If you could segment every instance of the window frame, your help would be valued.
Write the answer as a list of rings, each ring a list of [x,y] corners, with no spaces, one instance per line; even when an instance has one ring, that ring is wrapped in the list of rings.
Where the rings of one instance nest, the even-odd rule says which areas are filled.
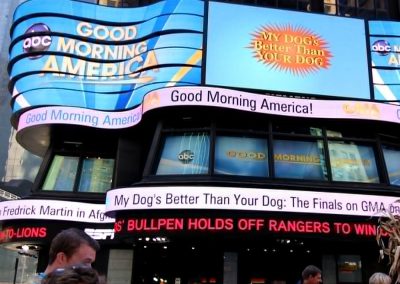
[[[216,130],[216,134],[211,138],[214,142],[214,147],[210,150],[213,154],[213,165],[211,169],[213,175],[222,177],[226,177],[230,176],[237,177],[249,178],[260,179],[270,178],[270,164],[269,160],[270,156],[270,149],[271,145],[270,145],[267,132],[260,131],[258,132],[246,132],[222,130]],[[238,174],[234,175],[218,173],[215,172],[216,169],[215,166],[216,161],[217,141],[219,137],[231,137],[239,139],[241,138],[258,139],[264,139],[267,150],[265,157],[266,161],[266,169],[265,176],[255,175],[250,175]]]
[[[400,187],[400,183],[399,185],[393,184],[390,177],[390,172],[387,163],[385,155],[384,150],[385,147],[391,149],[389,150],[397,149],[400,153],[400,144],[398,143],[388,142],[387,140],[384,140],[380,141],[380,147],[381,153],[380,151],[382,163],[383,164],[381,168],[384,170],[384,175],[386,178],[386,182],[389,186]],[[400,171],[400,166],[399,169]]]
[[[279,117],[268,117],[265,121],[259,122],[251,129],[235,128],[235,122],[230,122],[231,125],[225,121],[221,121],[212,119],[201,126],[197,125],[192,128],[188,127],[190,124],[181,125],[175,119],[175,124],[170,121],[166,125],[165,121],[159,123],[158,129],[154,136],[150,153],[143,174],[143,178],[148,181],[161,179],[167,181],[171,179],[176,180],[187,180],[196,177],[200,180],[208,179],[225,180],[228,178],[233,181],[263,182],[268,183],[280,181],[291,182],[331,184],[346,184],[350,186],[362,185],[375,187],[384,184],[387,186],[392,186],[389,181],[386,170],[386,166],[383,159],[382,147],[379,143],[379,134],[376,130],[373,134],[367,133],[363,136],[361,132],[353,132],[349,130],[356,126],[352,123],[360,123],[351,121],[343,125],[333,121],[317,121],[306,119],[291,131],[287,126],[293,121],[289,118]],[[208,173],[197,175],[182,175],[178,174],[168,175],[157,175],[156,171],[160,157],[163,136],[168,135],[186,132],[191,132],[202,131],[209,131],[210,138],[209,161],[209,169]],[[268,152],[267,167],[269,171],[268,175],[263,177],[247,175],[226,175],[215,172],[215,163],[216,139],[220,136],[247,137],[264,137],[268,146]],[[300,141],[310,141],[323,144],[322,151],[324,155],[325,163],[325,169],[322,168],[323,174],[328,178],[324,179],[299,179],[283,177],[279,177],[275,172],[275,165],[273,143],[277,139]],[[333,142],[351,143],[357,146],[365,146],[371,149],[373,154],[372,160],[374,172],[376,171],[376,181],[371,182],[359,181],[348,181],[334,180],[332,176],[333,172],[328,145]],[[282,127],[278,127],[281,123]]]
[[[55,151],[51,154],[46,166],[44,174],[40,183],[39,191],[47,193],[58,193],[91,194],[105,194],[107,190],[103,192],[97,191],[80,191],[79,186],[82,178],[83,164],[85,159],[90,158],[112,159],[113,161],[112,174],[111,178],[112,178],[109,189],[113,188],[115,180],[116,168],[116,161],[115,157],[108,153],[97,154],[84,152],[80,153],[67,152],[61,151]],[[48,176],[54,160],[56,156],[65,157],[73,157],[78,159],[78,163],[75,176],[74,177],[73,185],[72,189],[65,190],[45,189],[43,188]]]
[[[148,175],[155,176],[163,177],[170,176],[206,176],[211,174],[211,167],[213,164],[211,161],[211,148],[213,144],[211,142],[212,137],[211,127],[209,128],[193,128],[171,129],[164,129],[160,130],[159,135],[155,135],[157,142],[152,145],[156,145],[156,148],[152,147],[155,151],[150,155],[151,159],[151,167],[145,167],[144,174],[148,173]],[[208,166],[207,173],[193,174],[157,174],[157,172],[164,148],[166,139],[167,137],[180,136],[185,136],[181,134],[190,133],[202,133],[208,133],[209,140],[208,147]]]

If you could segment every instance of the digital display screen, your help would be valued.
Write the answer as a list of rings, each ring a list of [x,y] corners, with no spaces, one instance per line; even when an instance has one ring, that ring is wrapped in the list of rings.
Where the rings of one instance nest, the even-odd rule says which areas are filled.
[[[177,174],[181,175],[188,174],[208,174],[209,162],[210,140],[208,133],[185,133],[184,135],[168,136],[165,139],[156,173],[158,175],[170,175]]]
[[[214,171],[216,174],[237,175],[247,176],[266,177],[268,176],[268,147],[266,139],[245,137],[218,136],[216,139],[215,152],[215,160]]]
[[[75,180],[77,173],[79,162],[79,157],[74,157],[55,155],[43,185],[42,189],[46,191],[72,191],[74,186]]]
[[[111,186],[113,176],[114,168],[114,159],[88,158],[88,157],[83,160],[81,173],[80,178],[78,191],[83,192],[105,192],[112,187]]]
[[[291,92],[327,96],[370,99],[368,64],[364,20],[299,12],[222,3],[209,2],[206,66],[206,84],[275,91]]]
[[[12,108],[14,113],[22,109],[46,105],[69,106],[101,110],[121,110],[130,109],[142,103],[144,95],[155,89],[168,86],[197,85],[201,83],[201,64],[202,58],[204,1],[162,1],[148,6],[120,9],[68,0],[32,0],[21,4],[16,10],[11,31],[12,35],[10,49],[10,75],[13,92]],[[46,16],[51,13],[57,16]]]
[[[372,75],[374,87],[374,98],[378,100],[390,101],[392,100],[396,101],[400,99],[399,90],[400,92],[400,59],[399,55],[400,49],[400,23],[387,21],[370,21],[369,24],[371,57]]]
[[[276,177],[281,178],[307,179],[316,180],[327,180],[327,175],[324,156],[323,153],[323,148],[322,141],[311,142],[286,140],[276,140],[274,143],[274,155],[275,173]]]
[[[383,152],[386,166],[390,182],[390,184],[400,186],[400,167],[399,163],[400,159],[400,149],[394,149],[384,146],[383,148]]]
[[[378,183],[379,181],[374,151],[372,147],[359,145],[341,143],[339,142],[328,142],[329,153],[332,172],[332,179],[335,181],[364,182],[369,183]]]

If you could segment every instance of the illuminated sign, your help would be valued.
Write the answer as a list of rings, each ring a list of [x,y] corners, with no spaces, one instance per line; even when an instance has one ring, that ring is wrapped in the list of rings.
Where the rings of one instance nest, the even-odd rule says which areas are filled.
[[[208,26],[207,31],[207,50],[205,83],[212,85],[300,93],[328,96],[348,97],[370,99],[370,91],[367,52],[365,36],[365,25],[363,20],[314,14],[216,2],[209,2]],[[234,21],[224,21],[220,19],[234,19]]]
[[[11,227],[7,227],[0,231],[0,243],[16,241],[24,239],[32,239],[37,238],[42,239],[47,237],[47,228],[45,227],[21,227],[15,228]]]
[[[268,174],[268,162],[267,164],[268,148],[267,143],[265,139],[250,137],[242,137],[218,136],[215,143],[214,171],[218,174],[227,174],[251,176],[266,177]]]
[[[346,235],[367,236],[372,237],[376,236],[377,228],[376,224],[361,222],[352,222],[330,221],[319,220],[297,219],[263,218],[251,218],[247,217],[243,218],[211,217],[206,218],[194,217],[172,217],[170,218],[130,218],[117,220],[114,227],[117,234],[132,234],[139,235],[156,233],[191,232],[203,232],[207,233],[214,232],[221,232],[226,233],[233,232],[237,233],[246,232],[252,232],[272,234],[301,233],[299,234],[315,234],[326,235],[330,234],[339,235]],[[388,234],[382,231],[383,236]]]
[[[55,232],[51,232],[48,227],[42,226],[11,226],[3,228],[0,232],[0,243],[14,242],[26,240],[41,239],[46,239],[54,236]],[[89,228],[85,228],[84,231],[93,238],[97,240],[110,240],[114,239],[114,229],[103,229]]]
[[[69,107],[45,107],[29,110],[22,114],[19,121],[18,131],[32,126],[50,124],[68,124],[109,129],[116,129],[132,127],[140,122],[144,113],[158,108],[176,106],[208,106],[226,108],[258,113],[309,118],[359,119],[400,123],[400,106],[381,103],[334,100],[311,100],[262,95],[221,88],[205,87],[169,87],[150,92],[145,97],[142,105],[131,110],[118,112],[108,112],[77,108]]]
[[[97,223],[113,223],[114,219],[107,217],[104,211],[105,207],[104,204],[98,204],[75,202],[56,200],[16,200],[0,202],[0,220],[15,220],[19,219],[44,220],[59,220],[76,222]]]
[[[369,34],[370,32],[369,40],[371,44],[370,48],[371,52],[371,57],[372,75],[374,87],[374,95],[376,100],[387,100],[398,101],[400,98],[399,94],[400,92],[400,81],[399,76],[400,58],[399,54],[400,50],[400,23],[387,21],[369,21]]]
[[[289,24],[285,26],[268,25],[260,27],[255,33],[250,45],[254,51],[254,57],[259,61],[271,67],[271,69],[277,69],[280,71],[287,71],[296,74],[305,75],[316,71],[322,68],[327,70],[330,66],[330,59],[332,56],[326,41],[318,35],[301,27],[294,27]]]
[[[385,40],[378,40],[374,42],[371,47],[371,51],[376,52],[380,55],[383,56],[388,55],[391,51],[391,47],[389,42]]]
[[[44,35],[46,36],[30,36],[24,39],[23,42],[23,52],[29,54],[29,58],[34,59],[38,58],[42,56],[41,54],[35,56],[31,54],[33,53],[47,51],[52,41],[51,37],[48,35]],[[40,23],[39,24],[35,24],[30,27],[25,33],[25,35],[30,35],[41,32],[49,32],[50,30],[47,25]]]
[[[244,188],[233,187],[175,186],[169,187],[142,187],[111,189],[107,192],[106,203],[106,209],[107,215],[117,211],[134,210],[148,210],[163,209],[170,210],[177,209],[230,210],[235,210],[270,212],[285,212],[319,214],[330,214],[356,216],[381,216],[388,212],[396,214],[400,213],[400,207],[397,196],[388,196],[353,194],[312,191],[299,191],[280,189]]]
[[[193,151],[189,150],[185,150],[178,154],[178,160],[185,164],[189,163],[193,161],[195,155]]]
[[[160,175],[167,174],[205,174],[208,170],[208,164],[209,138],[207,133],[203,133],[188,133],[184,135],[173,135],[166,137],[160,157],[160,161],[157,168],[156,173]]]
[[[261,152],[250,152],[240,151],[230,150],[225,153],[227,157],[232,158],[242,159],[251,160],[265,160],[266,158],[266,154]]]
[[[86,233],[94,239],[99,240],[114,239],[114,230],[112,229],[98,229],[90,228],[86,228],[84,229],[85,233]]]
[[[108,111],[131,109],[141,103],[145,94],[152,90],[167,86],[190,85],[200,84],[201,76],[203,17],[204,11],[204,1],[178,0],[163,1],[143,7],[120,9],[68,0],[60,0],[55,3],[51,0],[33,0],[21,4],[15,11],[10,50],[10,61],[9,66],[13,91],[12,107],[14,112],[27,108],[47,105],[70,106]]]
[[[313,164],[319,165],[320,163],[320,159],[318,156],[314,155],[303,155],[293,154],[279,153],[275,153],[274,156],[274,160],[277,161],[283,161],[288,163]]]

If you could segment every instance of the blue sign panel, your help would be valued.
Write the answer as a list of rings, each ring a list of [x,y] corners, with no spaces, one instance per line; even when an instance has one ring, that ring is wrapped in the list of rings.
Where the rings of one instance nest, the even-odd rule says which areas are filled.
[[[400,79],[399,75],[400,67],[400,23],[387,21],[370,21],[369,25],[372,75],[374,87],[374,98],[378,100],[391,101],[396,101],[400,100],[399,89],[400,91]]]
[[[206,83],[219,86],[226,86],[273,91],[278,91],[330,96],[370,99],[369,75],[364,20],[297,12],[223,3],[209,2],[206,69]]]
[[[129,109],[141,104],[145,94],[152,90],[163,87],[185,85],[199,85],[201,80],[202,43],[204,2],[195,0],[173,0],[163,1],[145,7],[120,9],[67,0],[32,0],[24,3],[18,7],[14,15],[9,68],[13,92],[12,107],[14,112],[27,108],[47,105],[58,105],[80,107],[101,110],[120,110]]]
[[[246,137],[219,136],[216,138],[215,163],[214,170],[216,174],[234,175],[266,177],[269,175],[268,169],[268,147],[267,142],[264,138]]]

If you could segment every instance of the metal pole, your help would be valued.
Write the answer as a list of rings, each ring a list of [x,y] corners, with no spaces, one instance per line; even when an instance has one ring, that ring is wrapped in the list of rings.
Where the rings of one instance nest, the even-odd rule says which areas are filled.
[[[17,273],[18,269],[19,258],[16,258],[15,263],[14,275],[13,284],[16,284]]]

